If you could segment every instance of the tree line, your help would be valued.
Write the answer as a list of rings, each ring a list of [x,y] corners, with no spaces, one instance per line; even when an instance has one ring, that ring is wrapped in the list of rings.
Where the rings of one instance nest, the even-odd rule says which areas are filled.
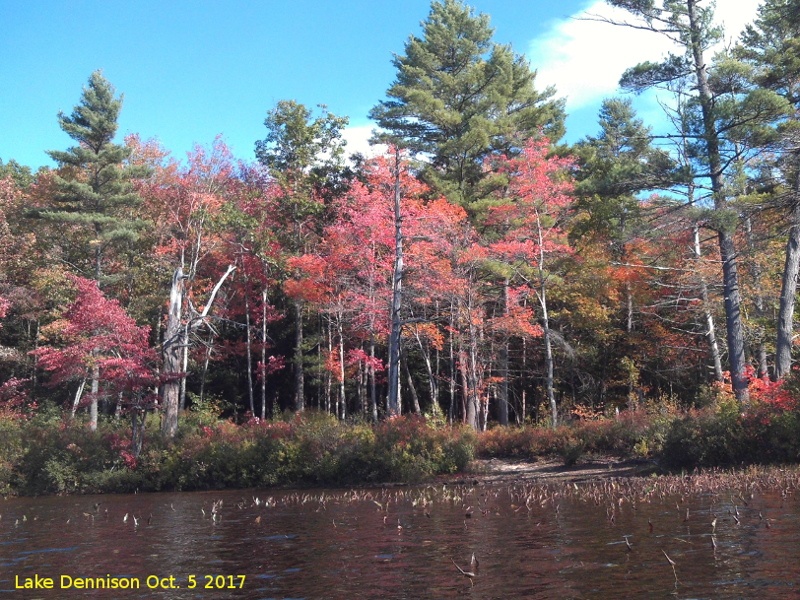
[[[235,159],[220,138],[178,162],[157,143],[133,135],[115,142],[122,99],[99,70],[92,74],[71,114],[58,114],[58,123],[76,145],[49,153],[58,167],[34,172],[12,160],[0,166],[0,403],[9,415],[34,409],[35,403],[54,402],[74,413],[87,406],[92,426],[103,412],[131,417],[135,439],[147,412],[161,409],[163,434],[174,437],[181,409],[213,403],[223,413],[255,420],[315,407],[345,418],[379,419],[411,411],[468,423],[476,429],[530,420],[553,425],[570,416],[661,401],[700,406],[716,393],[729,392],[744,406],[792,379],[795,299],[800,255],[800,152],[798,144],[800,1],[766,0],[737,43],[716,52],[723,31],[713,23],[713,5],[702,0],[607,0],[628,12],[629,20],[605,25],[640,28],[673,39],[675,50],[661,61],[631,65],[619,83],[631,93],[656,90],[670,131],[655,136],[625,96],[604,100],[596,133],[571,146],[563,144],[565,106],[554,88],[537,89],[534,68],[510,47],[493,42],[489,18],[457,0],[434,0],[427,18],[394,60],[396,79],[370,113],[383,154],[347,157],[342,135],[348,119],[286,99],[269,109],[253,162]]]

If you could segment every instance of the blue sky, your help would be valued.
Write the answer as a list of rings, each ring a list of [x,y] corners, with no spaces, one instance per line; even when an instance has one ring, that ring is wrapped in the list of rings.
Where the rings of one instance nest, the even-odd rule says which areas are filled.
[[[362,149],[372,126],[366,115],[394,80],[393,53],[403,53],[404,43],[429,13],[430,0],[215,0],[0,0],[0,160],[14,159],[33,168],[52,164],[44,150],[63,150],[74,143],[58,127],[57,112],[71,113],[91,72],[98,68],[124,97],[118,137],[137,132],[144,139],[155,138],[179,160],[196,144],[208,146],[220,133],[238,158],[252,160],[255,141],[265,136],[263,122],[267,112],[281,99],[292,99],[311,107],[323,103],[335,114],[350,117],[349,149]],[[496,42],[510,44],[517,53],[525,54],[539,73],[539,89],[552,84],[568,101],[568,142],[596,132],[596,115],[602,98],[613,94],[622,69],[644,59],[657,59],[667,48],[652,37],[640,37],[634,32],[574,19],[581,11],[600,12],[609,9],[595,0],[468,0],[477,11],[490,14]],[[754,16],[758,0],[718,0],[721,16],[730,30],[737,30]],[[657,107],[640,102],[644,120],[658,119]]]

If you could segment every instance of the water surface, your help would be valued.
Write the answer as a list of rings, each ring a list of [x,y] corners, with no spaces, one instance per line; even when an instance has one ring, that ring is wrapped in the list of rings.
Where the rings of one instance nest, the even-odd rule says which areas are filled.
[[[767,479],[696,485],[689,480],[609,480],[576,484],[509,483],[488,485],[453,484],[366,490],[239,491],[8,499],[0,504],[0,598],[436,598],[628,598],[641,597],[716,598],[787,598],[800,596],[800,520],[796,475]],[[140,586],[138,590],[76,589],[81,583],[99,583]],[[41,584],[52,578],[53,589],[17,589],[27,582]]]

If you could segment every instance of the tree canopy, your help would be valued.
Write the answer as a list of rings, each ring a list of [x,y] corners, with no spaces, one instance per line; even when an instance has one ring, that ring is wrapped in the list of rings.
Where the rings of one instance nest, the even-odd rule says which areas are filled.
[[[661,61],[632,65],[620,82],[628,91],[655,93],[666,111],[657,125],[638,115],[629,97],[608,98],[599,111],[596,132],[569,147],[558,143],[564,131],[564,106],[552,88],[537,91],[535,70],[508,46],[495,43],[489,18],[457,0],[434,0],[420,30],[394,59],[396,78],[371,113],[388,148],[350,162],[344,161],[346,118],[285,99],[266,109],[265,132],[254,131],[256,161],[238,160],[220,137],[176,160],[154,140],[116,139],[122,97],[99,71],[92,73],[73,111],[56,121],[75,145],[50,153],[58,167],[33,173],[9,158],[0,163],[0,389],[13,390],[14,410],[38,401],[66,409],[67,418],[83,418],[78,409],[90,398],[90,423],[111,416],[158,409],[165,440],[179,439],[182,409],[253,424],[289,411],[316,409],[344,418],[378,420],[410,412],[483,430],[494,422],[557,425],[570,419],[625,410],[724,405],[746,414],[749,399],[778,411],[796,382],[795,302],[800,264],[800,146],[797,141],[799,0],[768,0],[736,46],[711,54],[722,31],[713,25],[712,4],[698,0],[611,0],[630,14],[628,25],[670,37],[679,47]]]
[[[478,185],[487,177],[482,168],[483,160],[493,153],[517,153],[530,135],[545,135],[556,142],[564,133],[564,103],[554,98],[556,90],[549,88],[538,92],[535,87],[535,72],[524,57],[513,52],[511,47],[493,42],[488,14],[474,14],[473,9],[458,0],[433,1],[429,16],[422,24],[422,37],[411,35],[405,46],[405,54],[396,56],[392,62],[397,70],[396,80],[387,91],[387,98],[374,107],[369,115],[380,127],[377,137],[425,156],[430,163],[423,176],[437,190],[459,203],[469,203],[483,193]]]

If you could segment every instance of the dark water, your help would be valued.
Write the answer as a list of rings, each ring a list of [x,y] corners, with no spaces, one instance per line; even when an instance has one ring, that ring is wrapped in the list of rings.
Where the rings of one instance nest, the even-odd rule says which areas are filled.
[[[798,475],[777,475],[749,482],[744,478],[721,483],[711,478],[699,483],[684,479],[615,481],[539,486],[530,483],[483,485],[456,484],[376,490],[275,492],[263,491],[10,499],[0,503],[0,598],[457,598],[800,598],[800,513],[797,495]],[[88,578],[109,583],[139,584],[139,590],[77,589]],[[39,578],[39,586],[52,579],[53,589],[15,589]]]

